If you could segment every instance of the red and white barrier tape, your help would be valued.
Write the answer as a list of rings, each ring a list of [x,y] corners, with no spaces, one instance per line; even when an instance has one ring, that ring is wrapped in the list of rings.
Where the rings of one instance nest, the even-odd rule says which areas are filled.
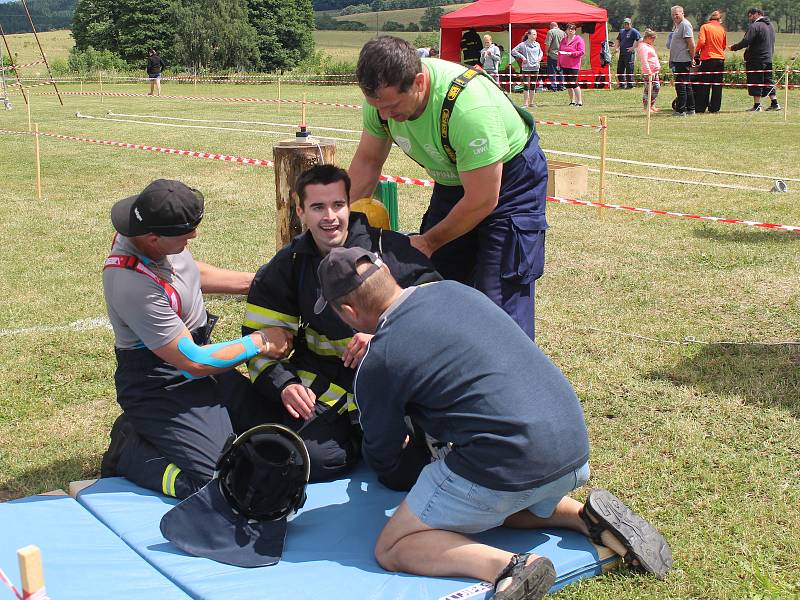
[[[536,120],[535,123],[539,125],[552,125],[574,127],[582,127],[596,129],[607,129],[607,126],[586,124],[550,121]]]
[[[731,218],[706,216],[653,209],[611,204],[547,196],[546,200],[550,202],[659,215],[764,228],[796,232],[800,232],[800,226],[794,226],[760,222]],[[56,139],[93,143],[103,145],[150,151],[159,153],[193,157],[252,165],[274,167],[273,161],[212,153],[201,151],[183,150],[122,142],[95,139],[40,132],[39,135]],[[381,175],[380,180],[418,186],[429,187],[435,185],[433,181],[409,177]],[[28,135],[36,135],[28,132],[0,129],[0,133]]]
[[[271,103],[302,104],[328,106],[358,109],[362,109],[361,105],[312,101],[281,99],[247,98],[221,97],[181,96],[161,95],[163,96],[150,96],[149,94],[137,93],[86,91],[82,92],[78,91],[67,91],[60,94],[65,95],[94,96],[117,97],[151,97],[157,99],[213,101],[255,103]],[[40,95],[55,95],[53,92]]]
[[[35,62],[19,65],[14,65],[0,66],[0,71],[14,70],[17,69],[29,67],[42,64],[46,64],[44,60],[40,60]]]
[[[3,582],[11,591],[18,600],[50,600],[44,587],[33,593],[20,593],[7,576],[4,571],[0,567],[0,582]]]

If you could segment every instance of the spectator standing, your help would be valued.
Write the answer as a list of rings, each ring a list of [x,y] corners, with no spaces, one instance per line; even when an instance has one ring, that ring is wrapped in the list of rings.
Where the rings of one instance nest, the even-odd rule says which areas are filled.
[[[578,83],[578,78],[580,70],[581,59],[585,52],[585,44],[582,38],[576,34],[576,25],[573,23],[568,23],[566,29],[566,35],[560,44],[558,57],[559,65],[563,72],[570,101],[570,106],[582,106],[582,91]]]
[[[640,40],[641,36],[637,29],[632,27],[632,20],[626,17],[623,22],[623,26],[617,37],[619,55],[617,67],[617,73],[619,89],[632,89],[634,86],[634,63],[636,42]]]
[[[163,62],[155,49],[156,48],[149,48],[148,53],[146,72],[150,81],[150,91],[147,95],[155,95],[160,96],[161,90],[161,86],[160,82],[161,76],[161,72],[164,66]]]
[[[721,105],[724,64],[724,53],[727,46],[727,36],[725,28],[721,23],[721,12],[716,10],[711,13],[708,22],[700,27],[695,57],[699,56],[700,64],[699,70],[702,74],[698,76],[699,82],[694,85],[696,112],[701,113],[709,112],[714,113],[719,112]]]
[[[439,50],[437,46],[429,47],[418,48],[417,52],[420,58],[434,58],[439,56]]]
[[[541,47],[536,38],[537,37],[536,30],[532,28],[526,32],[521,43],[520,43],[511,50],[511,55],[521,61],[522,80],[524,87],[524,98],[523,107],[535,106],[534,101],[535,92],[537,87],[540,64],[543,54]]]
[[[487,34],[483,38],[483,48],[480,52],[480,63],[483,69],[497,81],[499,80],[498,69],[501,59],[501,52],[497,45],[494,44],[491,36]]]
[[[482,48],[482,44],[480,36],[475,30],[471,28],[463,33],[461,39],[461,47],[463,55],[463,63],[471,66],[477,64],[480,59],[480,53]]]
[[[673,115],[681,117],[695,115],[695,103],[690,72],[695,52],[695,45],[692,24],[685,18],[683,6],[674,6],[670,8],[674,26],[668,46],[670,50],[669,60],[671,68],[675,78],[676,98]]]
[[[545,39],[545,50],[547,53],[547,71],[549,82],[549,88],[553,91],[564,91],[564,82],[558,62],[560,43],[567,34],[560,28],[556,22],[550,22],[550,28]]]
[[[738,43],[730,47],[731,52],[746,48],[744,56],[747,73],[748,93],[753,98],[754,104],[750,111],[759,113],[762,109],[761,102],[768,95],[772,102],[766,110],[773,111],[782,109],[777,100],[776,90],[772,76],[772,61],[775,39],[775,31],[769,19],[760,8],[750,8],[747,13],[750,24],[743,39]]]
[[[654,46],[656,38],[656,33],[650,29],[646,29],[641,42],[636,46],[636,54],[638,55],[644,80],[643,103],[643,111],[659,112],[655,105],[660,89],[659,73],[660,71],[660,63],[659,58]],[[649,89],[652,81],[652,90]]]

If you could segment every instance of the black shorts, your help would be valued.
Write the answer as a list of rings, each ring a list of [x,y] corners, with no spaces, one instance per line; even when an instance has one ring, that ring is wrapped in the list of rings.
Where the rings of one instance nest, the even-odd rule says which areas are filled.
[[[539,71],[539,69],[527,71],[523,70],[521,73],[521,80],[523,84],[527,90],[535,89],[537,86]]]
[[[748,89],[748,94],[753,97],[765,97],[775,92],[772,69],[772,63],[762,63],[758,64],[746,64]],[[749,72],[751,71],[765,71],[763,72]]]
[[[565,87],[573,89],[578,87],[577,79],[578,80],[579,69],[575,69],[565,68],[562,67],[562,71],[564,78],[565,83]]]

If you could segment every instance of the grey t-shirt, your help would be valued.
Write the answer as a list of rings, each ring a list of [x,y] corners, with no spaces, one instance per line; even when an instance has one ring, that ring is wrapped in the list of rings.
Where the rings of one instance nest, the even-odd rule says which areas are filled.
[[[111,255],[133,255],[142,260],[153,273],[171,284],[181,300],[181,315],[176,314],[170,304],[163,287],[147,276],[127,268],[106,268],[103,272],[103,285],[108,314],[115,336],[115,347],[122,349],[133,349],[146,347],[152,350],[162,347],[177,337],[184,327],[191,331],[206,324],[206,314],[200,286],[200,274],[196,263],[188,250],[184,250],[180,254],[168,256],[158,261],[150,261],[138,251],[128,238],[118,235],[111,251]]]
[[[687,40],[693,37],[693,29],[691,24],[687,19],[683,19],[674,29],[671,37],[670,52],[669,58],[670,62],[684,63],[691,62],[693,57],[691,56]]]
[[[553,60],[558,60],[558,53],[561,42],[566,35],[564,31],[559,28],[553,28],[555,29],[550,29],[546,35],[545,42],[545,46],[548,59]]]

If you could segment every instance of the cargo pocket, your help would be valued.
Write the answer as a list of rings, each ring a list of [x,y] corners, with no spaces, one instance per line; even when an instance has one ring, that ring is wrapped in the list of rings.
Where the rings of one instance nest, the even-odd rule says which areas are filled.
[[[511,215],[508,220],[509,230],[507,234],[503,248],[501,262],[501,278],[505,281],[525,285],[532,283],[542,275],[544,266],[544,249],[545,231],[541,225],[541,218],[534,215]]]

